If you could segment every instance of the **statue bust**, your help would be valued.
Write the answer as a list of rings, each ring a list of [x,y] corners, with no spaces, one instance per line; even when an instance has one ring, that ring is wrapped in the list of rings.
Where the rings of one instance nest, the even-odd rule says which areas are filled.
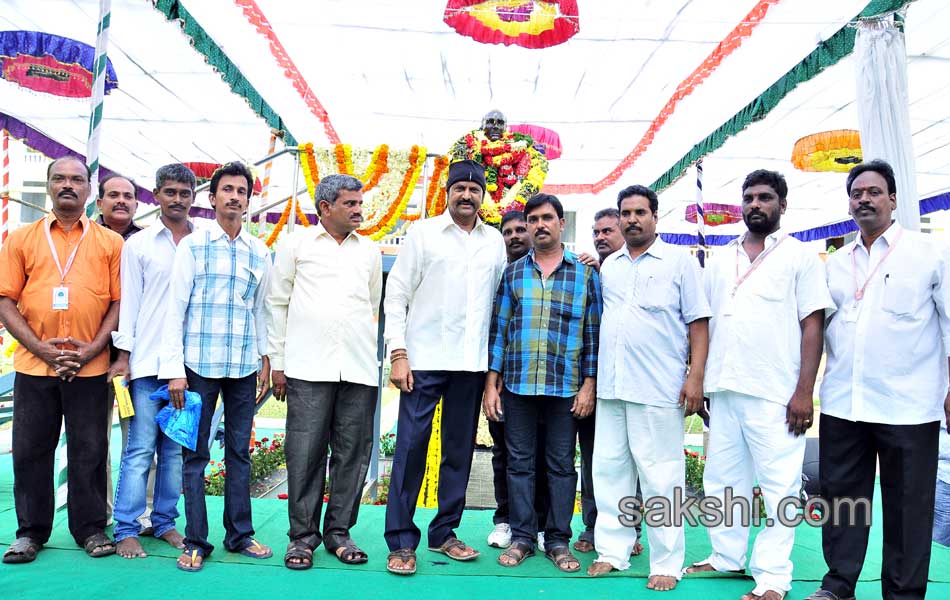
[[[521,210],[528,198],[540,192],[548,169],[548,162],[534,146],[534,141],[530,135],[508,131],[506,116],[498,110],[491,110],[482,117],[480,129],[472,130],[454,143],[449,153],[450,161],[470,159],[482,164],[486,171],[486,197],[482,203],[481,216],[486,222],[499,223],[503,214],[513,210]]]

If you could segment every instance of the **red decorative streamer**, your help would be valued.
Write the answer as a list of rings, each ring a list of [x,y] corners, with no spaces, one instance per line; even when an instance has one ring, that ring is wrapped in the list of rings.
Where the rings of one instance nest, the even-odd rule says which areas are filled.
[[[717,46],[709,56],[685,79],[680,83],[674,93],[656,117],[633,150],[604,178],[592,184],[561,184],[545,185],[543,191],[547,193],[560,194],[596,194],[614,184],[626,170],[632,166],[652,143],[658,132],[674,112],[679,102],[686,98],[716,70],[723,60],[732,54],[763,20],[768,10],[781,0],[760,0],[746,16]]]
[[[276,35],[262,11],[254,0],[235,0],[235,4],[240,7],[250,24],[254,26],[259,33],[268,39],[271,53],[310,110],[323,124],[325,132],[330,143],[335,144],[341,143],[340,139],[331,122],[328,114],[291,58]]]

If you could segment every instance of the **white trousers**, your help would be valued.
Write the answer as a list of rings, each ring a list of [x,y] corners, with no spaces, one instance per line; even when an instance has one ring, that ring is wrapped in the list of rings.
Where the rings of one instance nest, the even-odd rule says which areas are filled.
[[[732,488],[733,497],[745,497],[751,505],[754,485],[758,482],[764,501],[766,517],[774,522],[773,526],[764,526],[756,537],[749,563],[750,570],[756,584],[753,594],[761,595],[770,589],[784,593],[791,589],[793,565],[790,556],[794,542],[795,530],[776,521],[776,510],[782,498],[799,496],[806,439],[804,435],[797,437],[788,432],[785,406],[759,398],[732,392],[711,393],[709,442],[704,477],[705,496],[723,499],[727,488]],[[706,561],[719,571],[744,569],[751,527],[742,522],[742,508],[734,506],[732,527],[722,525],[708,529],[713,553]],[[786,517],[792,518],[797,512],[786,506]]]
[[[605,562],[622,571],[630,567],[629,558],[637,539],[636,529],[621,522],[621,503],[624,498],[635,496],[639,476],[644,503],[649,507],[649,498],[662,497],[672,500],[675,489],[685,490],[684,429],[683,409],[675,407],[658,407],[611,399],[598,399],[592,466],[598,516],[595,527],[595,542],[599,561]],[[650,575],[681,577],[685,553],[685,535],[683,526],[652,527],[645,523],[649,545]]]

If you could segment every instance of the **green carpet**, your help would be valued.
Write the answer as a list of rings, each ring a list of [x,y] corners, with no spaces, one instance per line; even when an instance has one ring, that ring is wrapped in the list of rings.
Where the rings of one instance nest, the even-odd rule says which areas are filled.
[[[114,556],[96,560],[87,558],[68,535],[65,511],[57,512],[52,539],[32,565],[0,565],[0,587],[8,598],[109,598],[123,596],[145,599],[204,598],[277,598],[304,593],[306,597],[367,597],[373,595],[421,600],[421,596],[443,597],[460,593],[465,597],[526,595],[548,598],[575,598],[656,597],[644,587],[648,568],[647,554],[633,560],[631,570],[592,580],[580,574],[562,575],[542,556],[533,557],[516,569],[503,568],[494,562],[501,551],[487,547],[484,540],[491,527],[491,511],[468,511],[457,534],[483,552],[482,558],[470,563],[459,563],[423,549],[419,554],[418,574],[413,577],[398,577],[385,572],[386,546],[382,536],[385,507],[364,505],[352,537],[371,555],[368,565],[344,566],[321,548],[315,554],[314,570],[294,573],[281,566],[287,531],[286,501],[276,500],[253,500],[253,507],[258,539],[274,548],[275,557],[260,561],[225,552],[220,544],[223,537],[221,498],[208,498],[212,542],[218,547],[200,574],[179,572],[173,564],[179,552],[152,538],[142,538],[148,559],[126,560]],[[796,580],[789,599],[804,598],[816,588],[824,571],[819,530],[806,525],[798,528],[793,556]],[[751,581],[743,577],[689,577],[664,598],[736,599],[751,588]],[[0,545],[11,543],[17,525],[12,500],[12,457],[0,455]],[[880,597],[881,514],[875,514],[870,547],[858,591],[858,597]],[[928,598],[950,598],[950,549],[934,545]],[[707,535],[702,528],[687,528],[687,561],[704,559],[710,550]],[[416,520],[423,530],[435,511],[419,509]],[[580,555],[583,569],[594,559],[594,554]],[[573,524],[576,532],[582,527],[578,516]]]

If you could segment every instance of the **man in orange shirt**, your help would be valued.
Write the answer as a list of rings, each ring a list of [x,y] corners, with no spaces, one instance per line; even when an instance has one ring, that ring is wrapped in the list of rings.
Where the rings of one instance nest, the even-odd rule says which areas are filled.
[[[18,522],[17,539],[3,555],[3,563],[31,562],[51,534],[54,507],[53,480],[54,455],[64,418],[67,439],[68,513],[70,533],[90,556],[97,557],[115,553],[114,543],[104,532],[106,521],[105,483],[107,443],[106,373],[109,366],[108,341],[117,324],[120,292],[119,274],[122,237],[88,219],[84,213],[85,200],[90,196],[90,174],[85,164],[70,156],[53,161],[48,170],[47,190],[53,202],[52,215],[12,232],[0,250],[0,321],[20,343],[14,356],[14,495]]]

